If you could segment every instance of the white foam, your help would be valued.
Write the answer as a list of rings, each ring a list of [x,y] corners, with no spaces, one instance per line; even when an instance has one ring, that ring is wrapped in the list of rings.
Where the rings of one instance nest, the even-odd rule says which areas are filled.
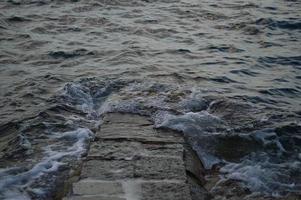
[[[92,113],[94,110],[94,104],[93,99],[90,93],[90,89],[80,84],[76,83],[71,83],[73,84],[67,84],[63,89],[62,95],[61,96],[65,98],[66,101],[63,103],[69,104],[76,107],[77,109],[82,111],[86,113]]]
[[[253,156],[246,158],[239,163],[227,163],[220,171],[224,173],[225,180],[237,180],[242,183],[249,188],[252,192],[259,193],[267,195],[280,196],[284,193],[289,192],[296,192],[300,189],[301,185],[297,185],[292,178],[290,174],[289,170],[295,169],[298,170],[301,166],[301,162],[290,162],[275,163],[271,162],[269,156],[264,153],[254,154]]]
[[[252,137],[263,144],[265,146],[271,145],[275,144],[278,148],[278,153],[281,154],[286,151],[285,149],[279,140],[279,138],[275,132],[274,133],[274,129],[268,128],[269,129],[265,129],[253,132],[252,134],[251,132],[251,137]]]
[[[206,111],[202,111],[200,112],[189,112],[182,115],[176,115],[170,114],[166,112],[162,114],[162,112],[160,118],[161,118],[161,122],[157,122],[156,126],[159,127],[166,127],[180,131],[189,134],[189,132],[193,129],[197,131],[199,133],[206,133],[209,128],[211,131],[223,126],[223,122],[217,117],[211,114]]]
[[[74,139],[76,142],[70,147],[63,151],[56,151],[51,149],[51,147],[56,145],[49,145],[44,148],[45,153],[45,157],[41,161],[36,164],[29,170],[22,173],[16,174],[10,174],[11,169],[1,170],[0,191],[0,197],[7,200],[10,199],[27,199],[29,198],[26,192],[22,191],[27,187],[36,179],[48,173],[53,172],[58,170],[60,166],[66,164],[58,160],[66,156],[74,156],[78,158],[86,151],[86,144],[89,140],[93,138],[92,132],[88,129],[83,128],[79,128],[75,130],[62,133],[58,137],[59,133],[56,133],[55,136],[58,139]]]
[[[211,114],[208,110],[203,110],[208,107],[206,100],[202,99],[202,94],[195,88],[187,88],[185,89],[181,86],[172,86],[165,84],[146,82],[139,83],[135,82],[127,86],[125,85],[119,92],[112,94],[107,98],[101,98],[100,102],[91,93],[90,88],[78,83],[66,85],[61,96],[64,100],[63,104],[67,104],[84,112],[88,115],[82,118],[78,116],[70,116],[65,124],[76,127],[77,123],[82,121],[90,123],[95,123],[95,126],[99,126],[101,122],[99,116],[109,112],[123,112],[136,113],[150,116],[153,120],[156,127],[163,127],[172,129],[183,132],[194,149],[198,154],[205,168],[209,169],[214,165],[221,162],[225,162],[226,165],[222,168],[223,178],[220,183],[229,179],[236,180],[248,187],[255,194],[260,193],[267,194],[280,195],[279,191],[294,191],[301,186],[289,179],[289,170],[301,168],[300,161],[290,161],[272,162],[268,159],[272,156],[267,153],[257,154],[242,158],[238,163],[226,162],[214,155],[214,147],[215,143],[210,144],[215,138],[232,131],[231,127],[218,117]],[[61,148],[62,143],[52,144],[45,148],[45,157],[30,170],[21,174],[12,176],[8,171],[0,171],[0,175],[4,175],[6,181],[0,181],[0,187],[14,184],[18,187],[12,187],[7,191],[12,195],[26,197],[26,193],[22,189],[30,183],[20,184],[23,179],[31,180],[44,174],[58,170],[60,166],[65,164],[60,159],[66,156],[73,156],[77,157],[86,151],[86,141],[93,138],[93,134],[88,129],[78,128],[77,130],[61,133],[53,133],[52,138],[61,141],[68,141],[72,146]],[[286,151],[273,129],[265,129],[243,134],[237,133],[241,137],[256,141],[266,148],[270,145],[278,147],[276,156],[281,156],[285,155]],[[139,199],[139,196],[131,196],[140,189],[134,184],[127,182],[123,184],[127,192],[126,199]],[[92,91],[101,97],[105,95],[108,85],[98,91]],[[25,141],[23,146],[30,149],[30,145]],[[32,189],[34,193],[43,193],[43,191]],[[200,144],[199,141],[207,141],[208,138],[208,144]],[[262,118],[261,122],[268,120],[268,118]],[[192,92],[182,92],[188,89]],[[280,176],[285,180],[278,180]],[[300,153],[297,159],[301,160]]]

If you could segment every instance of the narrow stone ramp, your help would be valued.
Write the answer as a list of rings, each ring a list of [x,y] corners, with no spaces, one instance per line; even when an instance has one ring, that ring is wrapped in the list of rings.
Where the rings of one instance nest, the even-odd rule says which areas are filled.
[[[195,153],[186,145],[184,139],[180,134],[168,130],[154,129],[151,121],[147,118],[142,116],[130,114],[110,113],[105,116],[103,124],[100,131],[96,133],[95,141],[91,145],[86,159],[82,168],[80,178],[78,182],[73,183],[71,194],[64,200],[170,200],[199,200],[206,198],[206,192],[202,186],[202,166],[196,157]]]

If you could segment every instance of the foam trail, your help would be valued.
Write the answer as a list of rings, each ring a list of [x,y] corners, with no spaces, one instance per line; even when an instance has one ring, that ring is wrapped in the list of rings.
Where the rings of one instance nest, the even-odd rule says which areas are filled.
[[[16,175],[10,173],[19,169],[11,169],[1,170],[0,175],[1,175],[0,186],[0,197],[7,200],[10,199],[27,199],[29,198],[27,194],[24,190],[29,187],[32,182],[40,177],[50,173],[58,170],[60,166],[64,165],[66,163],[59,161],[63,158],[67,156],[72,156],[78,158],[86,151],[86,147],[88,140],[93,139],[93,133],[89,129],[81,128],[75,129],[77,130],[61,133],[57,133],[53,136],[59,140],[75,140],[72,146],[68,148],[64,151],[55,151],[50,148],[56,145],[51,145],[44,148],[45,157],[39,162],[33,166],[30,170],[20,173]]]

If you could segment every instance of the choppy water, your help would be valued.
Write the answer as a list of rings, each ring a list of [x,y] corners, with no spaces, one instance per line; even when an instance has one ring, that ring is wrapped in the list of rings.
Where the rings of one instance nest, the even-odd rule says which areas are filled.
[[[301,2],[297,0],[283,1],[278,0],[254,1],[148,0],[4,0],[0,2],[0,148],[0,199],[48,199],[55,198],[53,191],[62,185],[61,181],[85,153],[88,143],[93,137],[93,133],[101,124],[101,114],[111,111],[133,112],[151,116],[157,127],[166,127],[182,131],[196,150],[208,171],[208,182],[213,175],[209,171],[218,169],[219,179],[210,190],[214,199],[238,197],[238,191],[233,190],[233,184],[238,184],[244,192],[239,198],[256,199],[260,197],[285,198],[289,195],[300,195],[301,187],[301,30]]]

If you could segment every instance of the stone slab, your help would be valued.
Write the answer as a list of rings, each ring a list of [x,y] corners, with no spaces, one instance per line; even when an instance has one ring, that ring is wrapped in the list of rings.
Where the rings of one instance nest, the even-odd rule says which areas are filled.
[[[105,115],[104,120],[103,118],[104,123],[119,123],[132,124],[147,125],[151,125],[153,124],[150,119],[144,116],[130,114],[124,113],[109,113]]]
[[[106,140],[104,141],[97,141],[92,144],[89,151],[88,156],[89,160],[93,159],[118,160],[133,160],[138,157],[145,156],[162,156],[173,157],[171,156],[182,158],[183,154],[183,145],[175,143],[176,144],[162,143],[157,144],[155,143],[146,143],[130,141],[124,141]]]
[[[134,161],[112,160],[90,160],[85,163],[83,167],[81,177],[84,178],[91,178],[99,180],[109,180],[130,178],[139,177],[149,179],[178,179],[185,180],[186,178],[185,170],[183,160],[179,158],[175,157],[166,157],[141,157]]]
[[[122,184],[120,182],[114,181],[103,181],[87,179],[83,179],[78,182],[73,184],[73,194],[78,195],[95,195],[99,194],[108,195],[121,195],[124,193],[122,188]]]
[[[108,159],[114,160],[112,159],[119,160],[130,160],[134,159],[135,156],[139,156],[143,154],[143,147],[142,143],[138,142],[124,141],[119,141],[109,140],[107,141],[99,141],[95,142],[91,145],[90,150],[88,154],[88,159],[103,159],[110,160]]]
[[[146,179],[171,179],[186,180],[186,175],[183,160],[179,158],[169,157],[142,157],[141,159],[136,161],[134,171],[134,176],[136,177],[140,177]]]
[[[137,141],[146,142],[179,143],[183,143],[183,139],[179,134],[175,134],[171,131],[166,133],[166,132],[162,134],[162,131],[154,129],[152,126],[143,126],[139,127],[135,126],[130,126],[126,125],[124,126],[104,124],[101,129],[101,130],[96,133],[96,138],[101,139],[115,139],[115,140],[119,139],[123,139]]]
[[[142,192],[142,196],[141,200],[191,200],[190,192],[188,187],[187,184],[183,183],[170,183],[162,181],[163,182],[146,182],[141,184]]]
[[[162,142],[179,143],[183,143],[183,137],[177,133],[170,131],[158,129],[154,129],[151,121],[147,117],[136,115],[131,114],[109,113],[104,118],[104,122],[102,125],[101,130],[96,133],[96,139],[121,139],[138,141],[147,142]]]
[[[84,200],[171,200],[202,200],[206,191],[201,190],[202,182],[198,177],[203,175],[201,170],[202,166],[200,162],[195,161],[196,157],[192,149],[186,148],[184,139],[182,135],[173,131],[162,129],[154,129],[150,120],[146,117],[129,114],[112,113],[106,114],[101,130],[96,133],[96,139],[91,145],[87,157],[83,165],[79,182],[73,184],[73,195],[65,199]]]
[[[138,141],[146,143],[178,143],[183,141],[180,141],[176,138],[169,137],[171,138],[163,137],[147,137],[136,135],[126,134],[128,133],[124,134],[120,133],[122,134],[117,135],[113,135],[102,137],[102,139],[107,140],[114,140],[112,139],[119,140],[137,141]]]
[[[91,178],[99,180],[111,180],[120,179],[133,178],[134,174],[134,167],[133,163],[128,161],[110,160],[90,160],[86,162],[85,162],[82,169],[81,178]]]
[[[150,156],[154,156],[177,157],[180,159],[184,158],[183,157],[183,153],[184,149],[182,144],[175,143],[173,144],[162,144],[150,143],[146,143],[148,144],[143,144],[144,152],[145,152],[144,155]]]

